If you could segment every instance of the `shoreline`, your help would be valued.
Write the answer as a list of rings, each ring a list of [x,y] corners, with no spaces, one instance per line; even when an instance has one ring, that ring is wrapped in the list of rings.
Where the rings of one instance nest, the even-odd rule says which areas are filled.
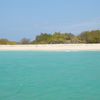
[[[33,45],[35,44],[31,45],[0,45],[0,51],[100,51],[100,44],[41,44],[35,45],[37,44]]]

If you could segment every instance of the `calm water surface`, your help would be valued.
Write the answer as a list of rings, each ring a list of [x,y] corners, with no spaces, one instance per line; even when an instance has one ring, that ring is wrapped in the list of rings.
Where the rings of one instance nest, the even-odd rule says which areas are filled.
[[[100,100],[100,52],[0,52],[0,100]]]

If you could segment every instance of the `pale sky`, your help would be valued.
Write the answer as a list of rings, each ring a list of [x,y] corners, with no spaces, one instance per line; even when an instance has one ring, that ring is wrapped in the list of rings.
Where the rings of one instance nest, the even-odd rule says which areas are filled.
[[[53,32],[71,32],[74,34],[78,34],[83,31],[93,30],[100,29],[100,0],[0,0],[0,38],[7,38],[11,40],[19,40],[22,38],[26,37],[32,39],[38,34],[39,34],[42,32],[52,33]]]

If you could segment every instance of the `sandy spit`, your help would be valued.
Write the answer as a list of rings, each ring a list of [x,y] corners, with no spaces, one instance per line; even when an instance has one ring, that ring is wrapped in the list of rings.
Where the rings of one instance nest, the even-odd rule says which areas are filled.
[[[0,45],[0,51],[100,51],[100,44],[44,44],[42,45]]]

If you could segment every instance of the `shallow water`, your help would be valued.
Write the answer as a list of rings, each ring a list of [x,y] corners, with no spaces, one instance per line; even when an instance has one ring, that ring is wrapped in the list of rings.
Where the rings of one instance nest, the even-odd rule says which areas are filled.
[[[100,52],[0,52],[0,100],[100,100]]]

